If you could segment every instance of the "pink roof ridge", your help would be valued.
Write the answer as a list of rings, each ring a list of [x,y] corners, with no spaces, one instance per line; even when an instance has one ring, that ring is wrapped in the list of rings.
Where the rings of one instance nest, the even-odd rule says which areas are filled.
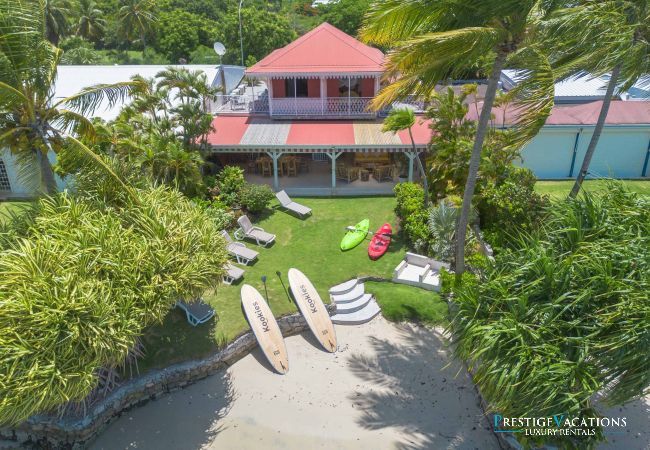
[[[278,48],[246,71],[251,74],[261,73],[300,72],[345,72],[383,72],[384,55],[380,50],[366,45],[328,23],[325,22],[294,41],[283,48]]]

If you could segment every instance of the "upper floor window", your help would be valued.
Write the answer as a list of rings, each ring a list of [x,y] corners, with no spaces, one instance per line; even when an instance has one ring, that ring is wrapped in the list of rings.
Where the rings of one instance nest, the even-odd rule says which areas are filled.
[[[8,175],[4,161],[0,158],[0,191],[11,191],[11,186],[10,184]]]
[[[339,81],[339,97],[361,97],[362,95],[361,79],[352,77],[350,78],[341,78]]]
[[[285,91],[287,97],[308,97],[308,80],[305,78],[298,78],[296,79],[285,79]]]

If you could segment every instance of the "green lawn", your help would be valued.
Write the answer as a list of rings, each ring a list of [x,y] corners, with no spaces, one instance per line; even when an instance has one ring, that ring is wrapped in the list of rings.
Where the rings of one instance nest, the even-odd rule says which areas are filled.
[[[574,183],[573,179],[565,181],[538,181],[535,186],[535,189],[542,194],[546,194],[555,199],[565,198],[570,191]],[[624,180],[623,183],[631,190],[640,194],[650,196],[650,180]],[[607,181],[605,180],[586,180],[583,185],[587,190],[594,191],[601,190],[606,187]]]
[[[280,271],[284,284],[287,288],[287,270],[292,267],[300,269],[311,279],[324,301],[328,301],[328,290],[331,286],[361,275],[368,275],[390,278],[393,270],[404,255],[404,245],[399,235],[393,242],[387,254],[377,261],[371,261],[367,255],[367,245],[362,244],[348,252],[340,252],[339,245],[347,227],[368,216],[373,230],[378,228],[385,222],[397,225],[394,213],[395,199],[391,197],[319,199],[313,198],[295,199],[313,209],[313,215],[304,221],[279,210],[272,209],[256,223],[277,236],[275,244],[266,250],[247,241],[247,246],[261,252],[257,263],[245,268],[246,272],[242,283],[251,284],[264,294],[264,286],[260,277],[266,276],[269,302],[274,314],[278,316],[296,311],[276,273]],[[248,328],[240,307],[240,285],[222,286],[214,293],[206,294],[205,298],[217,311],[219,318],[198,327],[191,327],[179,310],[171,311],[163,325],[149,330],[144,339],[147,354],[140,364],[141,369],[163,366],[177,361],[201,357],[217,349],[219,342],[227,342]],[[387,302],[392,295],[407,295],[410,304],[421,303],[424,296],[433,301],[432,294],[425,291],[415,293],[411,288],[387,289],[390,285],[386,284],[386,295],[376,292],[381,302]],[[422,317],[423,321],[433,320],[436,315],[428,310]]]
[[[446,303],[437,293],[406,285],[383,282],[365,282],[366,291],[372,293],[381,307],[383,316],[387,319],[395,322],[414,321],[429,325],[446,325],[448,308]]]

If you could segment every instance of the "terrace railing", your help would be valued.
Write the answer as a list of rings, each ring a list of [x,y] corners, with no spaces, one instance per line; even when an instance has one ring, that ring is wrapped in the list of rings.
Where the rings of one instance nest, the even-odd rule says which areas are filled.
[[[211,105],[211,112],[215,114],[260,114],[280,117],[339,118],[369,118],[387,115],[391,108],[386,108],[378,112],[372,111],[368,108],[372,98],[368,97],[337,97],[315,98],[272,98],[270,106],[267,90],[260,94],[250,95],[218,95]],[[425,104],[415,99],[409,99],[405,101],[394,104],[392,108],[403,107],[410,107],[421,113]]]
[[[303,116],[340,117],[373,117],[377,114],[368,108],[371,98],[357,97],[327,97],[325,98],[276,98],[272,99],[271,115],[276,116]]]
[[[211,112],[215,114],[269,114],[269,100],[266,91],[260,94],[250,95],[252,94],[240,95],[217,95],[211,106]]]

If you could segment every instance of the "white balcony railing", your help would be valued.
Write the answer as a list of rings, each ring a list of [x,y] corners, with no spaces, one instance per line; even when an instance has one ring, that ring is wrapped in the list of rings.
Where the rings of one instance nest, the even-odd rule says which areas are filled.
[[[218,94],[211,106],[211,112],[217,114],[240,114],[244,113],[265,114],[269,114],[269,100],[266,90],[260,94],[236,95],[226,95]]]
[[[272,99],[271,115],[276,116],[312,116],[335,117],[363,117],[374,116],[376,113],[368,109],[371,98],[353,97],[328,97],[326,98],[276,98]]]
[[[262,93],[253,95],[218,95],[215,100],[210,106],[213,114],[262,114],[274,116],[295,117],[332,117],[367,117],[384,116],[390,111],[390,107],[378,112],[371,111],[368,106],[372,98],[366,97],[338,97],[316,98],[274,98],[269,101],[268,92],[264,90]],[[393,107],[410,107],[421,113],[423,107],[423,103],[413,98],[393,105]]]

